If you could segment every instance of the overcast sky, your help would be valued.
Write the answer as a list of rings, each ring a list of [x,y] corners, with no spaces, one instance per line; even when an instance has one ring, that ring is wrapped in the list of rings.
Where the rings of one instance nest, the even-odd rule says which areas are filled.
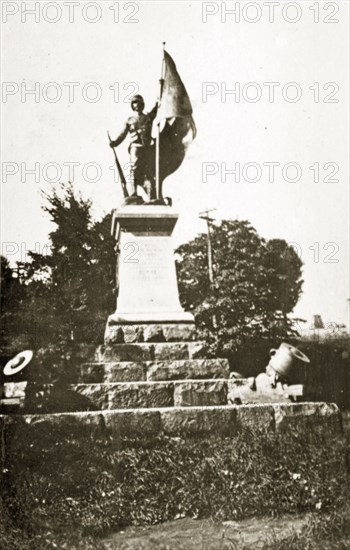
[[[152,108],[158,94],[162,40],[174,59],[192,102],[198,134],[181,168],[165,182],[165,194],[173,198],[174,206],[181,214],[175,234],[175,245],[190,239],[205,228],[197,213],[207,208],[216,208],[215,218],[248,219],[263,238],[284,238],[296,247],[304,262],[304,293],[294,313],[308,320],[318,312],[326,322],[349,322],[349,296],[348,93],[348,2],[339,2],[262,3],[230,2],[43,2],[37,2],[36,14],[25,13],[25,8],[35,9],[35,2],[2,2],[3,59],[2,188],[2,249],[12,263],[24,257],[25,249],[44,248],[50,228],[49,220],[41,210],[41,189],[48,190],[50,179],[68,180],[72,176],[76,189],[92,199],[95,216],[100,217],[120,203],[121,195],[118,183],[114,181],[113,156],[107,142],[106,129],[114,136],[130,112],[129,98],[137,91],[145,97],[147,110]],[[118,150],[123,165],[128,161],[126,141]],[[24,172],[36,168],[37,175]]]

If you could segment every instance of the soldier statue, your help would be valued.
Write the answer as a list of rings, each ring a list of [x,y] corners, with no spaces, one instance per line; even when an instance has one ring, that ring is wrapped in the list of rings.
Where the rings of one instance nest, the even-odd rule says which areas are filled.
[[[152,125],[157,113],[158,104],[148,113],[144,113],[145,104],[141,95],[135,95],[131,100],[131,107],[135,114],[128,118],[122,130],[116,139],[110,142],[110,146],[113,148],[121,144],[129,133],[130,137],[129,151],[131,167],[130,176],[130,192],[126,203],[138,203],[143,202],[142,198],[137,195],[137,186],[142,187],[148,196],[149,200],[153,201],[157,199],[154,177],[154,165],[155,161],[152,135]]]

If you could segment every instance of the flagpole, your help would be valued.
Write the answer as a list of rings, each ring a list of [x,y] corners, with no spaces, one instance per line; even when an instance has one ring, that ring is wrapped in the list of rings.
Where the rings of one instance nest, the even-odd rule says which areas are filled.
[[[162,199],[160,185],[160,121],[158,121],[157,126],[156,150],[155,166],[156,184],[156,191],[157,199]],[[163,53],[161,73],[161,77],[159,81],[160,86],[159,97],[159,102],[161,101],[164,79],[164,54],[166,42],[163,42]]]

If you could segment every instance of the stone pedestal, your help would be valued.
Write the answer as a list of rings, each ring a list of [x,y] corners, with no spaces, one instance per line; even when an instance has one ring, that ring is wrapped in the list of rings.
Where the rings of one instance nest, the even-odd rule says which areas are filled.
[[[109,343],[148,341],[190,340],[194,327],[193,315],[184,311],[180,304],[177,283],[172,241],[172,233],[179,216],[168,206],[128,205],[115,211],[112,230],[117,242],[118,250],[118,263],[117,268],[118,288],[117,307],[115,313],[109,316],[105,338]]]
[[[116,311],[108,318],[104,342],[96,351],[94,362],[83,364],[71,389],[83,396],[91,406],[104,411],[117,411],[123,409],[127,419],[136,417],[134,422],[143,426],[143,421],[136,411],[143,410],[142,415],[148,415],[153,410],[160,417],[159,411],[165,411],[164,433],[171,433],[189,429],[192,433],[220,428],[222,422],[231,426],[233,416],[240,421],[239,412],[230,408],[229,403],[236,400],[234,381],[229,379],[229,364],[227,359],[207,359],[205,355],[205,342],[195,341],[195,328],[193,316],[185,312],[180,305],[171,237],[178,216],[170,207],[156,206],[130,206],[115,211],[112,231],[118,245],[118,282],[119,288]],[[274,408],[270,407],[263,420],[264,424],[269,425]],[[214,412],[207,413],[204,409],[208,408]],[[186,408],[193,411],[188,415]],[[282,401],[276,396],[277,402]]]

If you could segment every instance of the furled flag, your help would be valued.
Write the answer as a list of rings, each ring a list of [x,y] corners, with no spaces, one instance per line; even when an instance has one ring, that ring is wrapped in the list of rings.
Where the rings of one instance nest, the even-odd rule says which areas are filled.
[[[195,137],[196,133],[196,129],[192,114],[192,108],[190,100],[184,85],[177,71],[175,63],[168,53],[164,50],[162,91],[158,109],[156,123],[163,126],[160,136],[160,164],[159,169],[161,182],[169,175],[179,168],[185,156],[187,148]]]

